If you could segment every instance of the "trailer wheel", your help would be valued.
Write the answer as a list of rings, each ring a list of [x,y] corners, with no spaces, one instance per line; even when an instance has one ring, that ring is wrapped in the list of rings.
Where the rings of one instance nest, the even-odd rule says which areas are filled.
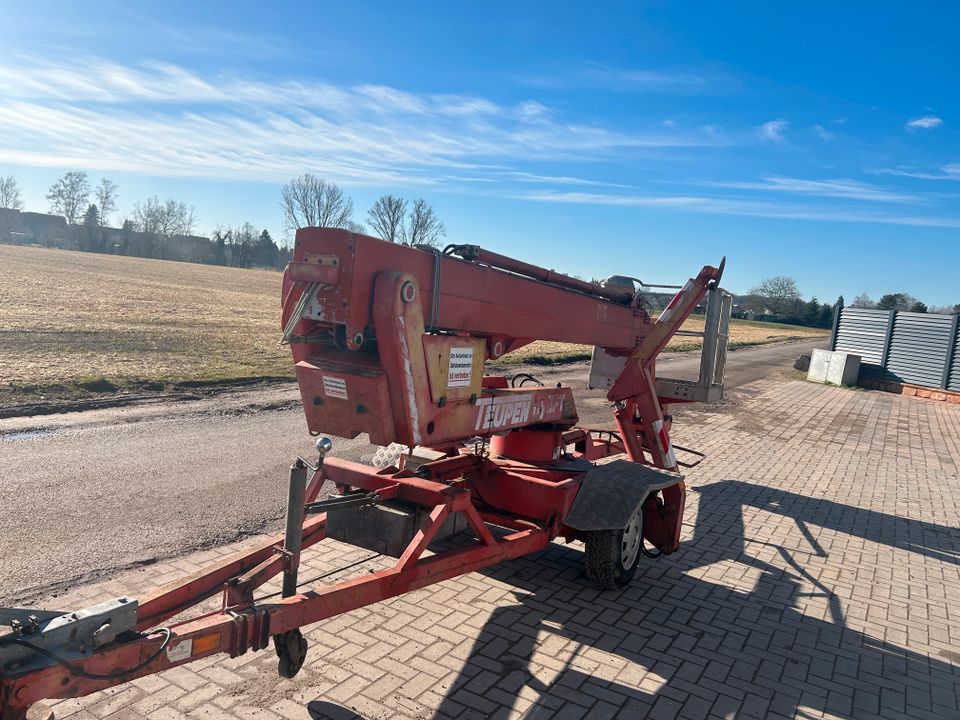
[[[300,670],[305,660],[307,651],[307,642],[298,628],[288,632],[275,635],[273,639],[276,653],[278,657],[278,672],[280,676],[287,678],[293,678]]]
[[[619,530],[592,531],[586,534],[585,562],[587,574],[594,583],[604,590],[620,588],[627,586],[634,576],[641,556],[643,521],[641,505],[632,515],[626,528]]]

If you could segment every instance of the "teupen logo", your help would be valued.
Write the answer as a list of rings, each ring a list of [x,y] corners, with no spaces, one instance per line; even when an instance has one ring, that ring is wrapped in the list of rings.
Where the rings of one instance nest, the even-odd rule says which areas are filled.
[[[528,394],[527,395],[491,397],[482,398],[477,401],[478,412],[475,430],[496,430],[526,423],[530,415],[532,396]]]

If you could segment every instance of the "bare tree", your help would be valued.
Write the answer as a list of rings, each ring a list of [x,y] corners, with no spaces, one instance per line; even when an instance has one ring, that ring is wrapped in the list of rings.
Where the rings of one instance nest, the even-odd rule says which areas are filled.
[[[786,276],[774,276],[763,280],[751,290],[751,294],[758,296],[770,311],[776,314],[783,314],[795,308],[800,299],[800,293],[794,279]]]
[[[156,195],[149,198],[143,203],[134,204],[132,221],[136,230],[154,236],[159,242],[159,257],[163,259],[168,242],[174,237],[190,235],[195,228],[196,220],[194,208],[170,198],[162,204]]]
[[[99,210],[99,222],[101,228],[105,227],[108,221],[108,216],[117,210],[117,185],[110,180],[103,178],[100,183],[94,190],[94,192]]]
[[[75,225],[81,218],[88,205],[90,186],[85,171],[70,171],[52,185],[46,197],[50,202],[50,210],[52,214],[58,214],[63,216],[68,224]]]
[[[413,204],[404,233],[404,242],[409,245],[421,245],[436,246],[439,242],[440,238],[446,235],[446,229],[433,210],[423,199],[416,199]]]
[[[231,234],[229,228],[225,228],[218,226],[211,235],[211,239],[213,242],[213,248],[212,252],[211,263],[217,265],[226,265],[226,247]]]
[[[237,227],[218,227],[213,234],[215,243],[222,243],[229,252],[229,266],[234,267],[249,267],[254,259],[254,250],[260,235],[249,222],[245,223]]]
[[[253,248],[258,238],[258,233],[251,223],[247,222],[234,229],[231,235],[232,241],[231,246],[233,250],[231,261],[231,265],[235,267],[249,267],[253,258],[252,255]]]
[[[11,175],[6,177],[0,177],[0,208],[18,210],[22,210],[24,206],[21,195],[21,190],[14,176]]]
[[[151,234],[156,234],[159,226],[159,217],[161,213],[161,205],[157,196],[149,197],[144,203],[135,203],[132,212],[132,221],[136,231]]]
[[[871,309],[876,307],[876,303],[872,300],[866,292],[856,296],[851,306],[852,308]]]
[[[379,238],[391,242],[402,242],[407,204],[403,199],[388,194],[380,197],[368,211],[369,222],[373,231]]]
[[[287,230],[292,233],[302,227],[322,227],[345,228],[352,222],[353,203],[336,184],[317,177],[308,172],[301,176],[293,179],[283,186],[281,206],[284,213]]]

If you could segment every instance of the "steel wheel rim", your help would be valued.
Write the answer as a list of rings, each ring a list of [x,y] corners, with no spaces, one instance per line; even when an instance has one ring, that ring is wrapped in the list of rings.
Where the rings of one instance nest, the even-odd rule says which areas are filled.
[[[633,513],[627,526],[624,530],[621,545],[621,563],[624,568],[629,569],[635,562],[639,552],[642,539],[642,509],[638,508],[638,510]]]

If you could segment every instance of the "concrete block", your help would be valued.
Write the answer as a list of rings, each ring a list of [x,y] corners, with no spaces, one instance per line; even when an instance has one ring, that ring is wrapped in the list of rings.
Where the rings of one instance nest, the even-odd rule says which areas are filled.
[[[851,386],[856,384],[861,360],[860,356],[845,352],[816,349],[812,351],[807,379],[814,382]]]

